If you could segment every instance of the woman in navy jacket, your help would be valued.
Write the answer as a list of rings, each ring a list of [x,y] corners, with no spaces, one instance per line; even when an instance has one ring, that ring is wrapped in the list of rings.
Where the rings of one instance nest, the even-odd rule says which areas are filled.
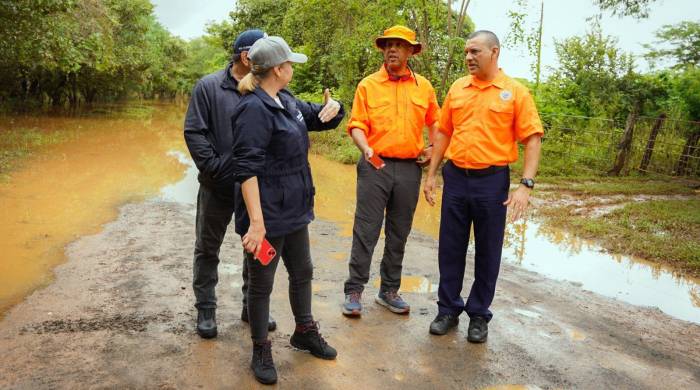
[[[239,89],[243,95],[232,116],[234,173],[237,181],[241,183],[240,199],[236,201],[236,232],[242,236],[249,272],[248,309],[253,347],[251,366],[257,380],[263,383],[275,383],[277,376],[272,357],[267,328],[269,306],[275,271],[281,255],[289,274],[289,297],[297,328],[289,341],[295,348],[306,350],[323,359],[335,359],[337,353],[322,337],[311,313],[311,283],[313,271],[309,245],[308,225],[313,219],[314,188],[308,158],[309,141],[308,131],[333,129],[338,126],[344,115],[344,110],[337,101],[327,98],[325,106],[299,101],[285,88],[293,76],[292,62],[302,63],[307,61],[306,55],[291,52],[285,41],[279,37],[260,38],[251,48],[247,56],[253,63],[251,73],[239,82]],[[277,255],[266,267],[254,257],[265,238],[276,248]]]

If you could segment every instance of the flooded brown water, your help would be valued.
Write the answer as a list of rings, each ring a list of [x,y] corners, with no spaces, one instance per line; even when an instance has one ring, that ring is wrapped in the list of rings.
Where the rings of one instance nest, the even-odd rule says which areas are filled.
[[[75,118],[6,118],[1,131],[14,131],[27,127],[76,133],[68,141],[39,151],[0,186],[1,217],[0,312],[49,281],[52,268],[63,261],[63,247],[79,236],[96,233],[102,224],[115,218],[117,207],[124,203],[159,196],[166,200],[194,204],[197,189],[196,172],[182,140],[182,114],[185,108],[165,105],[155,107],[154,113],[138,118],[119,113]],[[637,259],[603,253],[593,244],[577,239],[574,235],[530,221],[511,224],[507,229],[504,260],[555,279],[571,281],[585,289],[637,305],[657,307],[675,317],[700,323],[700,287],[699,281],[682,277],[663,267]],[[355,166],[339,164],[314,155],[310,157],[317,193],[315,212],[318,218],[337,223],[342,236],[350,240],[355,202]],[[414,230],[434,239],[438,237],[440,204],[430,208],[421,196],[414,221]],[[402,291],[435,294],[438,280],[430,280],[422,275],[404,275]],[[345,262],[350,254],[340,250],[331,255],[331,261]]]
[[[113,107],[114,112],[78,117],[5,117],[0,120],[0,134],[34,127],[43,132],[57,132],[69,134],[66,142],[38,149],[0,184],[0,286],[0,313],[38,287],[43,286],[51,280],[51,270],[64,259],[64,246],[80,236],[98,233],[101,225],[116,218],[118,206],[127,202],[138,201],[154,195],[166,184],[180,180],[183,175],[183,165],[166,152],[175,149],[182,149],[181,116],[173,106],[155,106],[152,113],[130,107]]]

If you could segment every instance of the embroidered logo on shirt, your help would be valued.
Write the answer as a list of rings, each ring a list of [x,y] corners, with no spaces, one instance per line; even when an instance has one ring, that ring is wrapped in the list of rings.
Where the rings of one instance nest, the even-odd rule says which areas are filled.
[[[499,96],[502,101],[507,101],[511,99],[512,97],[512,92],[508,90],[503,90],[503,92],[502,90]]]
[[[298,113],[296,117],[298,121],[303,122],[304,119],[302,114],[299,110]]]

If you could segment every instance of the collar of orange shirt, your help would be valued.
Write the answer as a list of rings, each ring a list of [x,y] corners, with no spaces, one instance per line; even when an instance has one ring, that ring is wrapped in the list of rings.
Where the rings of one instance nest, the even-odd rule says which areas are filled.
[[[492,85],[500,89],[504,89],[505,87],[506,76],[500,67],[499,70],[494,79],[490,81],[483,81],[472,75],[466,77],[463,88],[466,88],[473,85],[480,89],[483,89],[487,87]]]
[[[385,82],[390,81],[389,74],[384,64],[382,64],[382,65],[378,72],[377,72],[372,75],[377,81],[381,82]],[[414,77],[413,72],[409,71],[407,77],[408,75],[408,80],[414,80]]]

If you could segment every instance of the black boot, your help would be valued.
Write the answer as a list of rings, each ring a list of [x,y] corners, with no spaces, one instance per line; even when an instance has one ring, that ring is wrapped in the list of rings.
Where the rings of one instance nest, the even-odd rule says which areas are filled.
[[[272,356],[270,339],[260,343],[256,342],[253,342],[253,354],[251,362],[251,369],[253,370],[255,378],[261,383],[266,384],[273,384],[277,382],[277,375]]]
[[[272,331],[276,330],[276,322],[272,316],[270,314],[268,322],[268,331]],[[241,316],[241,321],[247,323],[249,323],[248,313],[247,308],[245,305],[242,309]]]
[[[445,335],[450,329],[455,327],[459,324],[459,320],[458,316],[449,314],[438,314],[435,318],[430,325],[430,333],[436,335]]]
[[[337,351],[326,342],[319,332],[319,328],[318,323],[313,321],[308,323],[300,325],[297,325],[294,333],[291,337],[290,342],[292,346],[300,350],[310,352],[312,355],[322,359],[331,360],[335,359],[337,355]]]
[[[487,320],[480,316],[476,316],[472,318],[471,317],[468,329],[468,341],[474,343],[484,343],[487,339],[488,333],[488,329]]]
[[[217,337],[217,330],[215,308],[206,308],[204,309],[198,309],[198,314],[196,330],[200,337],[207,339]]]

